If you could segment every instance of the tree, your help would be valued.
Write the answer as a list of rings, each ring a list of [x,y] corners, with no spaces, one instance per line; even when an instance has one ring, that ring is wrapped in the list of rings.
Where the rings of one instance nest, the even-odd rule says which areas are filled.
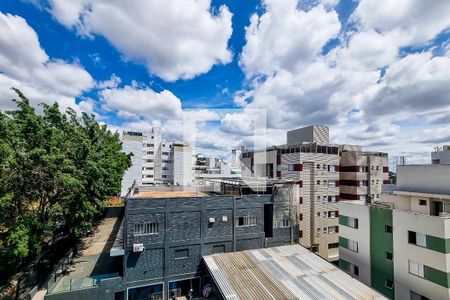
[[[83,113],[80,118],[71,108],[62,114],[57,103],[50,105],[40,104],[43,108],[42,114],[37,114],[27,98],[18,90],[14,89],[18,96],[14,101],[17,106],[16,110],[0,113],[0,258],[14,265],[18,265],[28,258],[38,255],[42,250],[44,245],[49,243],[57,227],[65,227],[73,237],[78,238],[90,228],[94,217],[101,213],[104,201],[119,193],[122,176],[131,163],[130,156],[121,152],[121,145],[118,133],[113,133],[104,125],[100,125],[93,116]]]

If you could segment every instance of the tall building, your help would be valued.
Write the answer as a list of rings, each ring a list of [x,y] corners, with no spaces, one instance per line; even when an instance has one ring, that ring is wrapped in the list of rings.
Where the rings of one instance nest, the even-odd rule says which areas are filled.
[[[379,200],[382,184],[389,184],[388,153],[378,152],[363,152],[360,146],[341,145],[340,174],[340,200],[361,200],[370,202]]]
[[[380,199],[371,204],[358,201],[344,201],[339,203],[340,242],[340,267],[387,296],[392,299],[450,299],[450,186],[448,182],[450,177],[450,165],[435,165],[409,165],[397,167],[397,184],[394,190],[388,193],[382,193]]]
[[[133,154],[132,159],[132,165],[126,172],[122,181],[121,196],[126,196],[132,186],[137,186],[170,184],[179,185],[188,185],[192,183],[192,150],[189,145],[181,143],[175,143],[164,140],[161,135],[161,131],[159,127],[153,127],[150,131],[140,132],[130,132],[132,131],[123,132],[122,137],[123,152]]]
[[[431,156],[432,164],[450,164],[450,145],[444,145],[442,148],[442,150],[435,151],[431,153]]]
[[[242,177],[271,178],[282,180],[297,181],[299,190],[298,206],[300,225],[299,240],[301,245],[307,247],[329,261],[337,261],[339,257],[338,244],[338,235],[339,231],[338,220],[339,215],[337,202],[341,200],[358,199],[364,202],[377,197],[381,192],[381,186],[388,175],[387,170],[387,153],[370,152],[362,152],[360,146],[329,144],[329,127],[315,125],[288,131],[286,145],[273,146],[266,149],[243,151],[241,155]]]

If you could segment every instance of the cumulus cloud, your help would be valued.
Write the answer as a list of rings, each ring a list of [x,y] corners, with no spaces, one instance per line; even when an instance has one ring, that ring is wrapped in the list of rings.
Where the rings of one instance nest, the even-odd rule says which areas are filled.
[[[64,108],[71,107],[81,112],[82,108],[89,108],[92,107],[85,102],[82,106],[76,105],[75,98],[84,92],[90,90],[94,85],[94,81],[90,74],[82,67],[76,63],[70,63],[60,60],[53,60],[49,58],[45,51],[41,48],[37,34],[27,23],[22,17],[9,14],[4,14],[0,12],[0,79],[2,88],[0,92],[0,104],[1,108],[10,108],[11,104],[10,100],[14,97],[14,93],[9,89],[13,86],[22,89],[24,93],[34,101],[50,103],[56,101]]]
[[[180,117],[182,112],[181,101],[171,92],[167,90],[163,90],[160,92],[156,92],[148,87],[143,87],[127,85],[123,87],[108,88],[104,89],[99,92],[100,98],[102,102],[102,107],[106,110],[115,112],[120,116],[124,118],[138,118],[142,116],[148,119],[159,120],[166,120]]]
[[[416,114],[422,114],[444,109],[450,111],[450,58],[446,57],[433,57],[431,52],[422,52],[424,53],[411,54],[391,64],[387,70],[383,80],[377,84],[370,87],[364,95],[362,106],[367,117],[377,118],[388,115],[392,116],[407,117]]]
[[[173,0],[157,1],[135,0],[125,1],[95,0],[78,0],[74,1],[56,0],[50,0],[50,11],[57,20],[67,27],[76,27],[80,34],[89,35],[95,34],[102,35],[128,59],[145,64],[149,72],[158,76],[167,81],[174,81],[178,79],[189,79],[209,71],[214,64],[225,64],[231,61],[232,54],[228,47],[228,41],[232,33],[231,11],[224,5],[220,6],[216,11],[211,8],[211,0],[185,0],[181,1]]]
[[[372,29],[382,33],[393,32],[398,32],[399,41],[400,45],[417,45],[426,43],[432,39],[438,34],[450,26],[450,2],[446,0],[425,1],[419,0],[399,0],[393,1],[387,0],[383,1],[375,0],[361,0],[352,17],[354,20],[358,21],[361,27],[365,29]]]
[[[341,26],[337,14],[334,10],[327,11],[321,4],[305,12],[297,7],[298,1],[294,0],[264,0],[265,12],[260,17],[256,14],[252,15],[250,25],[246,29],[246,43],[243,49],[239,62],[248,77],[263,74],[271,74],[279,69],[292,70],[312,61],[321,51],[326,42],[338,35]]]

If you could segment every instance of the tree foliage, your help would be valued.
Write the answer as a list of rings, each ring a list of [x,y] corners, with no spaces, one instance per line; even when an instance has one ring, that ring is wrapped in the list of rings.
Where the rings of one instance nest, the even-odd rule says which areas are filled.
[[[71,108],[62,114],[56,103],[52,105],[41,104],[42,113],[37,114],[27,98],[18,90],[14,89],[18,96],[14,101],[18,109],[0,114],[0,255],[3,261],[19,263],[28,257],[38,255],[46,243],[51,240],[56,228],[65,228],[74,237],[78,237],[90,229],[94,217],[101,212],[104,201],[120,192],[121,179],[125,171],[131,164],[130,157],[122,152],[118,133],[113,133],[104,125],[99,125],[94,116],[83,113],[80,118]]]

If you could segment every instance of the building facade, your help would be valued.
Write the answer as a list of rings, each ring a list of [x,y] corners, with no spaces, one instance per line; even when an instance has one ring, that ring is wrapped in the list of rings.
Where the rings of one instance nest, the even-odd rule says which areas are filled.
[[[340,150],[340,200],[360,200],[370,202],[380,200],[381,189],[382,185],[390,183],[389,179],[388,158],[387,153],[379,152],[363,152],[360,146],[341,145]]]
[[[450,145],[444,145],[442,148],[442,150],[435,151],[431,153],[431,156],[432,164],[450,164]]]
[[[281,202],[274,202],[272,195],[245,195],[240,197],[224,196],[185,198],[153,199],[132,198],[127,200],[124,225],[124,288],[129,299],[145,299],[138,295],[148,295],[146,291],[154,291],[155,296],[161,294],[163,299],[169,299],[173,295],[178,296],[185,295],[191,287],[198,296],[202,287],[210,282],[201,264],[202,256],[215,253],[236,251],[288,244],[297,240],[296,232],[298,227],[292,227],[289,218],[289,206]]]
[[[371,286],[392,299],[450,299],[450,187],[448,183],[450,176],[450,165],[408,165],[397,167],[397,185],[394,191],[382,194],[380,200],[371,204],[365,204],[360,201],[344,201],[339,203],[340,242],[340,267],[366,284]]]
[[[192,150],[190,146],[186,144],[169,142],[161,138],[161,131],[159,127],[153,127],[150,131],[142,132],[134,132],[128,131],[123,133],[121,138],[122,142],[123,152],[133,154],[132,159],[132,165],[126,172],[122,181],[121,196],[126,196],[134,182],[134,186],[171,184],[178,185],[187,185],[191,184],[193,179],[192,172]]]
[[[241,153],[242,176],[261,178],[276,178],[282,180],[298,181],[299,185],[299,195],[298,204],[300,231],[300,244],[312,250],[329,261],[337,261],[339,257],[339,247],[338,240],[339,232],[338,215],[338,201],[356,199],[365,202],[372,198],[376,198],[381,192],[381,187],[388,177],[388,158],[386,153],[372,152],[362,152],[360,146],[330,144],[328,127],[315,125],[286,132],[288,144],[270,147],[262,150],[248,150]]]

